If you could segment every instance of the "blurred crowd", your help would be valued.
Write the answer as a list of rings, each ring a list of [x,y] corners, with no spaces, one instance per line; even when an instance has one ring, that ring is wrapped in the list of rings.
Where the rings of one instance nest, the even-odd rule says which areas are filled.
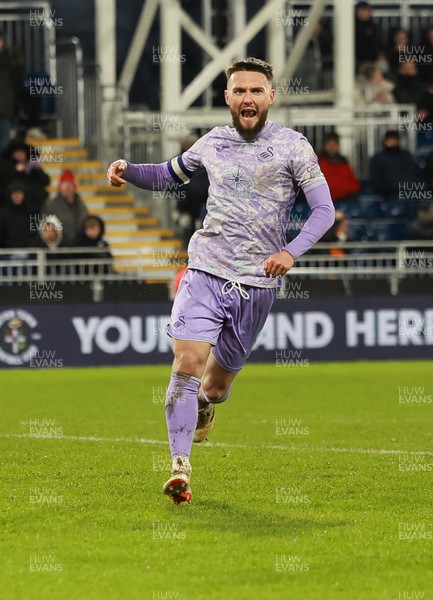
[[[46,191],[50,180],[34,150],[23,141],[30,128],[39,125],[37,100],[25,94],[25,69],[22,54],[18,48],[8,48],[4,33],[0,32],[0,249],[44,247],[52,251],[57,248],[99,248],[106,258],[112,257],[104,236],[104,224],[101,218],[89,213],[79,194],[75,174],[68,170],[61,174],[57,192],[51,199]],[[325,136],[321,147],[316,149],[320,166],[328,182],[337,211],[336,223],[324,239],[328,241],[380,241],[406,239],[433,239],[433,152],[428,155],[421,168],[410,152],[402,146],[399,131],[388,131],[383,140],[383,147],[371,157],[368,179],[360,181],[346,157],[341,154],[339,135],[333,130]],[[413,39],[410,31],[397,27],[391,33],[388,43],[383,43],[383,36],[370,3],[357,2],[355,11],[356,101],[357,105],[414,104],[416,123],[433,124],[433,25],[427,25],[420,39]],[[194,231],[201,227],[206,214],[206,204],[209,182],[204,170],[187,185],[180,186],[174,193],[175,207],[173,217],[185,247]],[[306,53],[306,65],[311,54],[315,71],[321,74],[333,71],[333,34],[331,21],[323,18],[318,25]],[[308,215],[308,208],[300,193],[293,212],[301,227]],[[184,143],[180,151],[186,151],[198,139],[192,135]],[[10,140],[13,130],[17,137]]]
[[[38,157],[31,153],[33,149],[24,142],[12,141],[3,152],[0,162],[0,249],[12,249],[45,248],[52,251],[58,248],[70,248],[72,253],[66,252],[48,255],[52,259],[70,259],[73,254],[73,248],[98,248],[99,252],[81,252],[75,255],[77,259],[102,258],[112,262],[112,257],[107,243],[104,238],[105,228],[103,220],[98,215],[90,215],[86,206],[79,194],[76,177],[72,171],[66,170],[61,174],[57,191],[51,199],[46,189],[50,182],[50,177],[43,169]]]
[[[105,260],[104,272],[111,270],[112,257],[107,243],[104,238],[105,227],[102,219],[96,215],[90,215],[78,192],[76,178],[73,172],[66,170],[61,174],[57,191],[51,199],[47,190],[50,183],[50,177],[43,167],[36,147],[31,147],[23,141],[26,136],[46,137],[38,127],[41,123],[41,97],[30,93],[26,84],[25,60],[19,47],[8,48],[5,34],[0,28],[0,249],[20,249],[20,258],[27,257],[25,250],[31,248],[45,248],[51,251],[47,257],[66,260],[75,255],[76,260],[97,258]],[[56,248],[87,248],[90,252],[70,253],[66,252],[52,253]],[[15,257],[16,253],[12,252],[2,257]]]

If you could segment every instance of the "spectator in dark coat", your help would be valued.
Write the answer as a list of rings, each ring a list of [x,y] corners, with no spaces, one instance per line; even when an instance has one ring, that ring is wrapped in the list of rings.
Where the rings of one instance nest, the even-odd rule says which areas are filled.
[[[0,187],[7,186],[9,182],[19,180],[25,184],[27,191],[30,207],[33,214],[38,214],[48,196],[46,189],[50,182],[50,176],[41,168],[36,156],[32,156],[31,148],[27,144],[17,141],[12,141],[3,152],[3,159],[0,165]]]
[[[392,40],[386,53],[392,74],[393,74],[393,80],[395,80],[401,63],[408,49],[410,42],[409,34],[404,28],[398,28],[393,31],[392,36]]]
[[[7,43],[5,33],[0,29],[0,155],[10,141],[10,135],[13,123],[13,119],[17,112],[17,103],[20,87],[23,81],[24,75],[24,64],[20,57],[18,52],[10,52],[7,48]]]
[[[103,259],[110,263],[102,266],[96,265],[91,268],[85,267],[85,273],[107,273],[111,271],[113,258],[107,242],[104,238],[105,230],[105,225],[102,219],[95,215],[89,215],[85,220],[82,230],[77,237],[74,245],[81,248],[86,248],[99,249],[99,252],[93,252],[76,254],[76,258],[81,260],[86,259],[90,261],[99,259]]]
[[[380,49],[377,27],[373,20],[372,15],[371,7],[368,2],[358,2],[356,6],[355,29],[355,50],[357,71],[362,62],[374,62],[378,57]]]
[[[423,81],[426,91],[433,94],[433,25],[431,25],[426,29],[423,41],[421,44],[419,60],[418,64],[419,68],[419,78]]]
[[[332,132],[325,136],[322,151],[318,153],[318,159],[319,165],[329,185],[331,196],[334,201],[352,199],[356,198],[361,186],[354,172],[345,157],[340,154],[339,137],[337,133]]]
[[[430,121],[432,116],[432,100],[433,96],[429,96],[421,80],[418,75],[418,68],[416,63],[408,60],[401,63],[399,67],[395,87],[393,92],[397,102],[401,104],[415,104],[418,112],[426,113],[425,115]]]
[[[335,220],[334,224],[320,240],[322,242],[326,242],[336,244],[330,247],[329,254],[336,256],[343,256],[347,253],[345,249],[341,248],[340,244],[346,242],[348,238],[348,230],[349,222],[347,217],[343,211],[337,210],[335,214]]]
[[[411,193],[419,186],[423,186],[424,182],[422,178],[421,172],[412,155],[408,150],[401,149],[399,135],[398,131],[389,131],[385,134],[384,145],[384,149],[373,156],[370,162],[370,183],[375,192],[381,195],[388,200],[403,200],[415,199],[415,194]]]
[[[66,170],[61,174],[59,185],[59,191],[56,197],[52,200],[46,203],[44,210],[44,214],[55,214],[62,224],[63,230],[63,235],[62,246],[73,246],[83,226],[85,220],[88,215],[88,210],[77,192],[77,184],[75,176],[72,171]]]
[[[8,187],[5,205],[0,214],[0,247],[7,248],[25,248],[31,246],[32,234],[30,226],[30,216],[31,212],[26,195],[26,189],[24,184],[20,181],[14,181]]]
[[[424,176],[426,180],[428,189],[433,192],[433,152],[427,156],[427,157],[425,165],[423,170]]]

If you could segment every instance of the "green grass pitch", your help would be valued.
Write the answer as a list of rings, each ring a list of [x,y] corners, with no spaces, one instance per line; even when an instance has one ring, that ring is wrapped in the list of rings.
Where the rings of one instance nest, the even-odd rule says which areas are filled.
[[[433,598],[433,488],[432,483],[433,365],[431,361],[334,364],[313,364],[307,367],[278,368],[272,365],[250,365],[239,375],[230,399],[216,410],[216,425],[208,444],[193,447],[193,503],[176,507],[160,491],[169,471],[163,400],[170,367],[141,367],[6,371],[0,372],[1,422],[1,569],[0,598],[10,600],[147,600],[256,599],[333,600]]]

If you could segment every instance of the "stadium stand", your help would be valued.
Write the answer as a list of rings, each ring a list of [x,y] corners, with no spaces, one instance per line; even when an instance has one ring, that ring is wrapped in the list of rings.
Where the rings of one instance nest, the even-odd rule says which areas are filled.
[[[130,186],[124,191],[106,185],[105,162],[100,159],[106,150],[100,140],[100,119],[98,101],[100,89],[97,79],[83,81],[79,41],[72,44],[73,52],[64,52],[65,39],[58,43],[57,79],[68,87],[67,98],[59,96],[56,108],[51,110],[57,132],[66,131],[80,132],[80,137],[47,137],[47,129],[26,140],[29,145],[39,149],[41,163],[51,179],[47,192],[52,196],[57,190],[61,172],[69,168],[77,174],[79,192],[90,212],[102,218],[106,226],[106,238],[114,257],[114,269],[110,276],[153,281],[168,282],[185,263],[186,255],[179,231],[175,231],[173,223],[156,210],[156,203]],[[358,195],[349,199],[335,199],[335,206],[348,218],[348,241],[360,244],[359,251],[365,254],[370,243],[373,254],[379,243],[400,243],[411,237],[418,210],[425,205],[421,202],[404,202],[395,198],[386,201],[372,190],[368,175],[368,162],[380,150],[383,136],[387,129],[394,129],[402,115],[407,116],[407,106],[387,105],[387,115],[365,106],[355,114],[351,123],[355,132],[353,147],[349,161],[362,185]],[[374,53],[361,60],[375,61],[373,69],[381,69],[391,81],[397,78],[398,32],[402,33],[399,19],[403,20],[411,42],[417,42],[425,38],[427,46],[431,38],[425,17],[430,8],[419,9],[411,4],[410,11],[394,6],[385,11],[379,2],[372,2],[372,18],[375,25]],[[115,142],[111,149],[114,155],[123,155],[135,162],[159,162],[167,157],[162,154],[164,130],[155,132],[152,113],[147,112],[147,122],[137,113],[137,125],[129,126],[128,121],[134,113],[128,106],[116,131],[120,143]],[[55,41],[55,32],[52,28],[45,40],[41,38],[36,55],[27,45],[25,31],[27,14],[17,11],[14,18],[9,11],[5,37],[11,42],[22,40],[27,73],[45,73],[44,78],[50,81],[48,66],[56,68],[48,49]],[[330,123],[326,106],[319,105],[312,107],[310,121],[305,124],[298,118],[302,112],[293,112],[293,126],[306,134],[318,151],[327,135],[332,136],[339,124],[337,117]],[[409,129],[401,133],[404,147],[413,150],[416,160],[419,155],[417,145],[422,147],[422,160],[428,164],[429,137],[411,133]],[[288,237],[294,237],[308,218],[309,208],[301,198],[295,203]],[[326,8],[318,29],[332,41],[333,23],[333,10],[331,5]],[[306,61],[298,67],[297,74],[311,82],[312,88],[325,88],[333,77],[308,79],[305,69],[311,64]],[[295,3],[300,16],[307,16],[311,1]],[[330,43],[315,45],[313,54],[329,53]],[[423,85],[430,85],[429,70],[422,71]],[[321,59],[332,69],[333,63],[327,54]],[[202,134],[208,129],[202,123],[195,128]],[[6,264],[2,271],[10,275],[5,281],[13,281]],[[363,35],[364,25],[358,22],[358,35]],[[35,264],[41,264],[41,254],[35,254]],[[21,271],[14,266],[15,281]],[[292,43],[298,32],[294,30],[294,36],[286,42]],[[16,17],[16,28],[9,26]],[[1,251],[0,261],[4,260],[5,252]]]
[[[134,196],[107,184],[105,171],[102,162],[97,160],[88,160],[88,151],[81,147],[78,139],[56,139],[36,140],[28,139],[26,143],[42,147],[41,160],[45,170],[50,174],[51,183],[47,190],[52,196],[57,190],[61,172],[67,169],[74,170],[78,181],[78,190],[90,213],[103,217],[106,227],[105,239],[109,242],[114,258],[114,270],[118,273],[133,270],[136,263],[141,261],[143,268],[140,274],[147,279],[155,279],[162,273],[167,280],[177,271],[169,265],[169,260],[163,265],[155,263],[154,254],[156,250],[163,249],[169,255],[180,248],[180,242],[174,238],[173,230],[159,227],[158,220],[151,215],[148,207],[136,206]]]

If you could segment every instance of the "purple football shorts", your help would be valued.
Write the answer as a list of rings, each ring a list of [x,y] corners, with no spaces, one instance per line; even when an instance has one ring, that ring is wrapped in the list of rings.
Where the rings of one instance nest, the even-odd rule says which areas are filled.
[[[242,369],[252,350],[253,344],[264,325],[277,294],[278,289],[271,289],[240,285],[199,270],[188,269],[179,286],[171,312],[171,321],[167,328],[168,335],[175,339],[207,342],[212,345],[215,358],[222,368],[230,372],[237,372]]]

